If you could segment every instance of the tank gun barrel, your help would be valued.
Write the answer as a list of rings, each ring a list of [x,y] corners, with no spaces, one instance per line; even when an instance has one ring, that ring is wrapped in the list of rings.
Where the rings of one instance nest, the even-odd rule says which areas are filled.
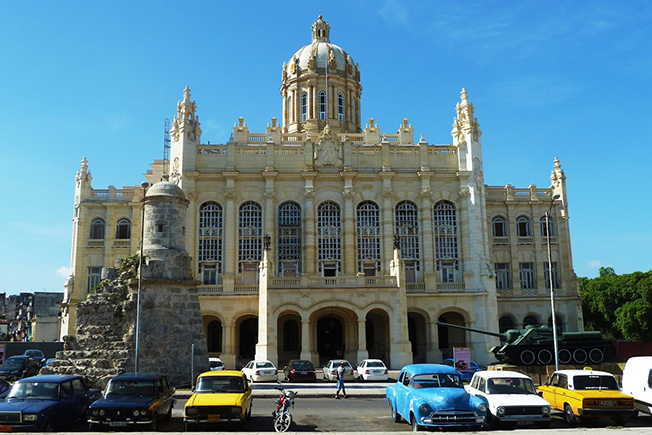
[[[437,321],[436,320],[436,325],[441,326],[456,328],[466,330],[483,334],[493,336],[500,338],[504,340],[506,338],[505,334],[487,331],[468,327]]]

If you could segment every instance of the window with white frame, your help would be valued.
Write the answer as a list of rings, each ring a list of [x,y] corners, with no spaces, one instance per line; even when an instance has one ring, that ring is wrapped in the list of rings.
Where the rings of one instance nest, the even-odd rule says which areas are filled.
[[[90,239],[96,240],[105,239],[105,223],[103,219],[97,218],[92,221],[90,227]]]
[[[297,277],[301,274],[302,228],[302,219],[301,206],[297,203],[290,200],[279,205],[278,212],[278,272],[279,276]]]
[[[543,237],[547,237],[547,229],[548,225],[547,218],[545,215],[540,219],[540,223],[541,235]],[[555,223],[554,218],[550,217],[549,222],[550,233],[551,237],[557,236],[556,235]]]
[[[345,98],[343,93],[338,93],[338,119],[341,123],[345,121]]]
[[[325,91],[322,90],[318,92],[318,119],[321,120],[326,120],[327,118],[327,96]]]
[[[308,96],[306,92],[303,92],[300,97],[300,116],[301,122],[306,122],[307,118]]]
[[[509,263],[495,263],[494,268],[495,266],[495,280],[497,289],[511,289],[509,268]]]
[[[517,231],[517,237],[532,237],[530,222],[530,218],[526,216],[519,216],[516,221]]]
[[[492,233],[493,237],[508,237],[506,222],[504,218],[500,217],[495,217],[492,221]]]
[[[552,269],[553,289],[560,289],[561,287],[558,265],[557,262],[552,262]],[[550,289],[550,270],[549,263],[545,261],[544,266],[544,270],[546,286],[546,289]]]
[[[130,233],[131,225],[129,220],[125,218],[121,218],[123,219],[118,220],[116,228],[116,239],[130,239],[131,235]]]
[[[377,270],[380,270],[380,244],[380,222],[379,209],[378,205],[371,201],[364,201],[357,205],[356,215],[357,237],[358,259],[358,271],[364,273],[368,276],[375,276]]]
[[[401,258],[404,260],[406,269],[406,282],[417,282],[418,276],[420,258],[419,243],[419,231],[418,206],[413,202],[405,200],[398,203],[395,208],[395,214],[396,236],[398,236],[401,253]]]
[[[437,270],[440,272],[441,282],[447,282],[455,281],[455,275],[458,268],[458,246],[456,210],[454,204],[448,201],[439,201],[434,208],[434,220],[435,250],[437,265]]]
[[[221,204],[211,201],[201,205],[199,210],[198,259],[199,272],[202,276],[203,283],[207,285],[213,285],[219,283],[219,278],[222,272],[222,253],[223,221],[223,210]]]
[[[241,205],[239,211],[238,251],[239,255],[239,272],[244,271],[243,263],[254,264],[257,270],[257,263],[262,259],[262,208],[257,202],[249,201]],[[253,268],[249,266],[245,268],[250,272]]]
[[[101,274],[102,268],[101,266],[99,267],[88,267],[88,275],[87,290],[91,290],[101,282]]]
[[[319,270],[323,276],[337,276],[341,269],[341,210],[339,205],[332,201],[327,201],[319,205],[318,210],[318,226],[317,230],[318,244],[318,252]]]
[[[520,278],[521,284],[521,289],[536,289],[536,272],[534,263],[530,262],[526,262],[524,263],[519,263]]]

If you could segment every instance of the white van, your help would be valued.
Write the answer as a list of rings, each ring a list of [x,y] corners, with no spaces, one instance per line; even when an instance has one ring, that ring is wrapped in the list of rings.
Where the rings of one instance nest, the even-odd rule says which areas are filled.
[[[624,369],[622,379],[622,389],[623,393],[633,396],[635,400],[635,407],[640,411],[648,414],[652,414],[652,356],[629,357]]]

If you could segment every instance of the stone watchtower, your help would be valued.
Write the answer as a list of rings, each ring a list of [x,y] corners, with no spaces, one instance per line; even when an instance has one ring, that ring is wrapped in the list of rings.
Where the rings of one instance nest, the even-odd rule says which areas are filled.
[[[175,385],[189,384],[191,379],[191,350],[194,343],[194,374],[209,370],[207,347],[197,290],[198,281],[192,279],[190,257],[185,248],[185,225],[188,202],[181,188],[165,180],[151,186],[144,199],[144,228],[143,251],[145,260],[142,271],[139,371],[160,371],[168,374]]]

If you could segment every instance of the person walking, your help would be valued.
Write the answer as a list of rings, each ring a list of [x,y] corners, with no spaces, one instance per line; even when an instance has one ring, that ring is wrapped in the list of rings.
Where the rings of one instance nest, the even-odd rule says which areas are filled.
[[[344,361],[342,361],[336,371],[337,387],[336,396],[335,394],[335,399],[340,399],[339,394],[341,390],[345,399],[349,398],[346,393],[344,382],[344,378],[346,370]]]

